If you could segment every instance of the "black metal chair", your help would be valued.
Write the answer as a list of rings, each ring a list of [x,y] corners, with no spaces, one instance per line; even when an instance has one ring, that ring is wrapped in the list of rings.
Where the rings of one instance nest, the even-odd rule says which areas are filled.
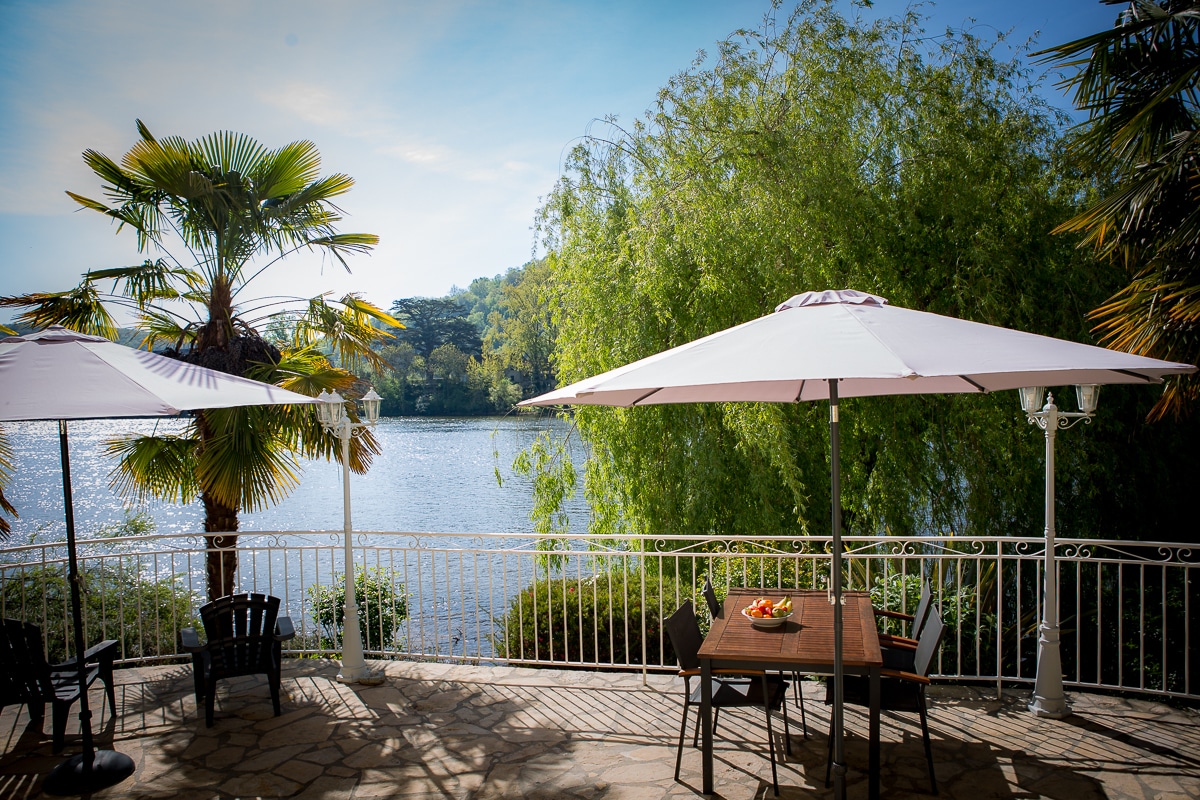
[[[804,677],[800,673],[792,671],[794,701],[801,712],[802,718],[802,729],[804,737],[808,738],[806,715],[802,690],[800,685]],[[721,611],[721,605],[716,596],[714,588],[711,583],[710,579],[706,577],[702,592],[709,610],[711,618],[715,620]],[[781,677],[785,674],[780,672]]]
[[[13,619],[3,619],[0,629],[0,708],[15,704],[26,704],[31,720],[37,722],[44,720],[46,702],[52,703],[53,752],[58,753],[64,748],[65,732],[71,706],[78,700],[80,692],[78,667],[74,658],[59,664],[50,664],[46,661],[42,633],[36,625]],[[110,710],[115,714],[115,692],[113,678],[113,665],[119,646],[118,640],[106,640],[84,652],[87,687],[99,678],[105,686]]]
[[[280,715],[280,678],[282,642],[294,637],[294,627],[289,617],[278,615],[280,598],[261,594],[245,593],[218,598],[199,609],[208,642],[201,644],[194,628],[185,628],[181,631],[182,647],[193,655],[194,680],[197,703],[205,702],[206,723],[209,728],[214,724],[214,702],[216,681],[240,676],[262,674],[267,676],[275,717]]]
[[[918,604],[912,615],[890,610],[874,609],[875,617],[908,621],[907,635],[879,634],[885,668],[910,672],[914,671],[914,655],[931,606],[931,591],[928,583],[924,583]]]
[[[927,718],[926,689],[930,682],[928,675],[944,634],[945,626],[936,608],[930,608],[914,656],[914,668],[911,672],[883,668],[880,691],[880,711],[913,712],[919,714],[932,794],[938,795]],[[844,704],[869,707],[870,691],[869,680],[862,676],[844,676]],[[828,789],[832,759],[833,727],[831,714],[829,737],[829,753],[825,782]],[[832,683],[827,683],[826,704],[833,704]]]
[[[785,730],[785,744],[790,755],[790,740],[785,699],[787,682],[778,676],[759,671],[737,671],[715,670],[722,677],[713,677],[712,684],[713,731],[715,737],[721,708],[762,708],[765,714],[775,796],[779,794],[775,749],[771,719],[773,711],[782,711]],[[691,600],[687,601],[663,623],[680,665],[679,676],[685,679],[684,706],[678,743],[675,780],[679,780],[684,739],[690,707],[701,705],[703,687],[699,680],[693,689],[691,679],[701,675],[699,652],[703,640]],[[693,745],[697,746],[700,724],[700,713],[698,709]],[[729,677],[734,673],[740,677]]]

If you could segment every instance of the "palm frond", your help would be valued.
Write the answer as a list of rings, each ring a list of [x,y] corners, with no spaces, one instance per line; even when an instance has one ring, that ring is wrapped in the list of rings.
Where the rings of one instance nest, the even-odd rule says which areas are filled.
[[[399,325],[390,315],[354,294],[348,294],[339,301],[331,303],[321,296],[310,299],[305,313],[297,318],[295,329],[296,341],[307,344],[320,342],[333,349],[342,364],[352,368],[365,361],[376,369],[388,369],[387,363],[371,346],[392,337],[386,330],[373,324],[373,320]]]
[[[182,292],[174,285],[174,280],[181,280],[185,286],[192,286],[201,277],[193,270],[175,267],[161,259],[153,260],[148,259],[139,265],[88,271],[87,276],[92,281],[110,279],[114,280],[114,293],[120,293],[131,298],[141,307],[158,300],[171,300],[180,298]]]
[[[105,307],[93,283],[85,278],[77,287],[66,291],[0,297],[0,307],[27,308],[15,317],[17,322],[40,329],[57,324],[80,332],[116,340],[118,333],[116,323]]]
[[[0,425],[0,536],[7,536],[11,531],[11,526],[5,515],[15,518],[19,516],[17,510],[5,496],[4,490],[12,485],[12,480],[15,469],[15,459],[13,450],[2,425]]]
[[[241,511],[256,511],[280,501],[299,486],[300,467],[294,452],[294,443],[301,437],[297,427],[307,424],[302,419],[314,416],[309,409],[288,412],[287,407],[274,406],[207,410],[197,415],[209,431],[196,455],[196,477],[204,491],[221,503]]]
[[[180,436],[130,436],[109,440],[105,445],[106,454],[117,459],[117,466],[109,473],[110,487],[120,496],[134,499],[140,502],[152,497],[169,503],[190,503],[199,496],[200,487],[194,467],[198,440],[192,434]]]
[[[183,323],[175,316],[161,308],[147,308],[140,316],[138,326],[145,334],[143,345],[147,350],[152,350],[161,342],[165,342],[177,350],[184,345],[193,343],[198,335],[195,323]]]
[[[208,166],[217,168],[224,173],[235,172],[242,176],[254,176],[269,159],[270,155],[267,149],[255,139],[247,135],[230,131],[222,131],[199,138],[190,149]]]
[[[298,141],[289,144],[271,153],[254,175],[257,188],[264,201],[271,199],[278,201],[279,206],[285,203],[293,196],[302,191],[307,184],[317,179],[321,162],[319,152],[311,141]]]

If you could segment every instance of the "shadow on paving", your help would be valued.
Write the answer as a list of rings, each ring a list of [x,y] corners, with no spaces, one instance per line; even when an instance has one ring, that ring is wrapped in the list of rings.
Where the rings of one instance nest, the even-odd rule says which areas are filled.
[[[346,686],[335,681],[336,664],[316,661],[285,665],[281,717],[273,717],[266,681],[255,676],[219,683],[214,727],[208,729],[194,699],[190,666],[156,671],[152,680],[136,681],[138,669],[119,672],[117,720],[104,708],[104,732],[95,735],[97,746],[121,751],[134,759],[137,770],[132,778],[94,797],[307,797],[392,796],[469,797],[538,796],[537,784],[517,788],[517,781],[530,782],[540,770],[548,779],[560,775],[568,759],[563,732],[527,726],[530,708],[519,699],[453,680],[409,681],[389,675],[383,686]],[[43,778],[67,756],[79,752],[80,736],[69,733],[65,753],[54,756],[40,726],[24,724],[24,710],[0,761],[0,798],[38,797]],[[544,796],[569,796],[558,785]],[[509,769],[515,761],[525,769]]]
[[[265,679],[243,678],[219,684],[214,727],[208,729],[194,698],[190,665],[119,670],[116,715],[103,703],[100,689],[91,693],[97,745],[130,755],[138,768],[133,778],[93,797],[151,799],[276,798],[355,800],[374,797],[551,800],[670,800],[699,797],[701,754],[686,743],[680,783],[673,780],[683,684],[670,675],[641,675],[402,662],[385,663],[386,681],[377,687],[338,684],[335,661],[289,660],[284,664],[282,715],[274,718]],[[1200,787],[1200,731],[1194,712],[1180,712],[1150,702],[1079,696],[1076,715],[1062,721],[1034,719],[1015,694],[998,699],[981,690],[934,686],[930,722],[940,797],[958,800],[1139,798],[1171,793],[1157,785],[1175,785],[1175,797]],[[62,756],[50,753],[49,724],[29,727],[27,711],[9,706],[0,715],[0,798],[39,798],[42,779],[81,745],[75,723]],[[717,795],[724,800],[772,798],[762,713],[722,714],[714,761]],[[904,800],[930,797],[920,726],[914,714],[883,714],[881,732],[882,796]],[[805,685],[810,737],[804,740],[793,715],[792,755],[779,766],[780,798],[829,798],[824,786],[829,711],[820,703],[821,686]],[[866,798],[867,719],[860,708],[846,713],[849,797]]]

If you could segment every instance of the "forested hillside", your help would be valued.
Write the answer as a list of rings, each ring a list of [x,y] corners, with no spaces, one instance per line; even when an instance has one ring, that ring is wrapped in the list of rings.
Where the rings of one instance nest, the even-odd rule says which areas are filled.
[[[406,327],[388,329],[394,337],[378,350],[390,368],[370,370],[363,375],[383,397],[383,415],[477,415],[505,413],[519,400],[552,389],[556,381],[550,359],[554,344],[554,331],[544,290],[547,268],[542,262],[535,261],[492,278],[478,277],[465,289],[455,287],[445,298],[410,297],[393,300],[389,312]]]

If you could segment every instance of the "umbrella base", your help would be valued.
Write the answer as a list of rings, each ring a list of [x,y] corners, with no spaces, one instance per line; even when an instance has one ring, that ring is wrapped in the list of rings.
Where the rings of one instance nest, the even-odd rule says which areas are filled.
[[[135,769],[134,761],[128,756],[114,751],[104,750],[95,750],[93,757],[93,761],[90,769],[85,771],[83,764],[84,759],[83,754],[73,756],[57,766],[45,780],[42,789],[46,794],[63,796],[68,795],[85,795],[117,784],[131,776]]]

